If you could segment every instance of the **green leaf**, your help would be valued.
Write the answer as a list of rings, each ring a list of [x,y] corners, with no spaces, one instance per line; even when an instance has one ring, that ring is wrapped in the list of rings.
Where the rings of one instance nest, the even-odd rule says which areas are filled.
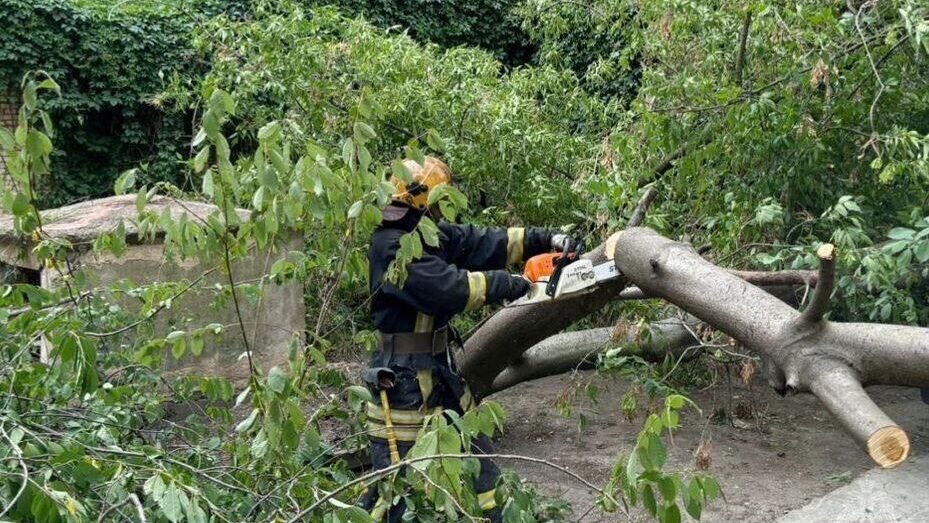
[[[681,519],[681,514],[679,509],[676,504],[672,504],[665,507],[661,519],[661,523],[680,523]],[[699,519],[699,517],[695,519]]]
[[[704,495],[707,500],[711,500],[717,498],[721,494],[721,490],[715,478],[711,476],[700,476],[699,479]]]
[[[22,216],[28,213],[31,208],[29,198],[23,193],[17,193],[13,199],[11,207],[11,212],[16,216]]]
[[[673,409],[678,409],[682,408],[685,404],[687,400],[685,397],[677,394],[666,397],[666,405]]]
[[[929,262],[929,241],[924,241],[919,244],[916,250],[915,255],[916,259],[921,263]]]
[[[439,247],[439,230],[436,224],[427,216],[422,216],[417,226],[419,231],[422,236],[423,240],[428,246],[435,247]]]
[[[156,473],[143,483],[143,491],[146,495],[150,496],[158,503],[164,495],[167,488],[162,478],[160,473]]]
[[[647,512],[653,516],[657,516],[657,512],[658,508],[656,499],[652,488],[650,484],[646,484],[641,488],[643,505]]]
[[[260,128],[257,135],[259,140],[263,142],[277,138],[281,130],[281,124],[277,121],[273,121],[266,124]]]
[[[27,153],[31,156],[35,158],[43,157],[51,153],[52,149],[52,144],[49,138],[44,134],[32,128],[28,133],[25,146]]]
[[[12,151],[15,147],[16,142],[14,136],[9,130],[2,126],[0,126],[0,148],[6,151]]]
[[[284,392],[288,381],[287,377],[283,370],[277,366],[273,366],[269,373],[268,387],[272,390],[280,394]]]
[[[349,167],[352,170],[354,170],[354,143],[351,138],[347,138],[343,143],[342,154],[342,159],[345,165]]]
[[[171,351],[173,356],[176,360],[182,357],[186,350],[186,339],[182,337],[175,339],[172,343]]]
[[[188,503],[186,495],[172,482],[168,487],[164,494],[158,502],[159,506],[167,519],[173,523],[177,523],[184,517],[185,507]]]
[[[256,210],[261,210],[264,208],[265,188],[264,186],[260,186],[255,192],[252,199],[252,207]]]
[[[685,494],[685,508],[688,514],[693,518],[697,520],[701,518],[703,506],[703,500],[702,491],[698,485],[698,481],[695,477],[691,482]]]
[[[189,523],[208,523],[208,518],[206,513],[200,506],[196,499],[188,504],[186,513],[187,521]]]
[[[437,132],[433,129],[428,129],[426,137],[426,141],[428,146],[435,151],[440,152],[444,152],[446,148],[446,145],[444,141]]]
[[[203,333],[201,332],[197,332],[191,335],[190,342],[190,347],[191,353],[195,356],[199,357],[202,353],[205,345]]]
[[[668,476],[664,476],[657,481],[660,492],[667,502],[671,502],[677,497],[677,486],[673,477]]]
[[[259,409],[254,408],[248,417],[242,421],[235,427],[234,431],[238,433],[243,433],[249,431],[252,427],[256,421],[260,413]]]
[[[354,132],[355,140],[361,143],[372,140],[377,136],[373,128],[371,128],[368,124],[359,121],[354,124]]]
[[[202,186],[202,190],[203,194],[211,198],[215,196],[215,190],[213,178],[213,172],[209,169],[205,174],[203,179]]]
[[[349,404],[352,409],[357,411],[364,402],[373,402],[373,398],[369,390],[365,387],[355,385],[347,387],[347,393]]]
[[[125,171],[119,176],[114,184],[114,190],[115,194],[120,195],[125,194],[129,190],[135,188],[137,169],[130,169]]]
[[[364,206],[364,201],[358,199],[349,209],[347,215],[348,219],[355,219],[360,215],[362,210]]]
[[[900,227],[896,227],[888,232],[888,238],[896,240],[909,240],[913,238],[915,234],[914,230],[907,228]]]
[[[394,160],[391,164],[391,170],[393,175],[398,179],[406,183],[412,182],[412,176],[408,168],[404,164],[401,160]]]

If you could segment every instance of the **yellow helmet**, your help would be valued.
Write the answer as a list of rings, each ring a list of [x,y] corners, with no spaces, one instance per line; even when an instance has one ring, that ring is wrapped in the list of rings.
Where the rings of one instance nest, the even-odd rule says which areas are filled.
[[[392,175],[389,182],[394,186],[393,200],[407,204],[418,209],[425,209],[427,205],[429,194],[435,187],[451,182],[451,171],[445,163],[433,156],[426,156],[422,166],[413,160],[407,159],[403,163],[411,175],[411,183],[408,183]]]

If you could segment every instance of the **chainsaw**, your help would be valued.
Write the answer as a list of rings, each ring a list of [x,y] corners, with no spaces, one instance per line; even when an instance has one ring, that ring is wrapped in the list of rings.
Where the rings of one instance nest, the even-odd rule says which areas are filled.
[[[548,253],[537,255],[529,259],[526,263],[523,275],[531,284],[529,292],[523,297],[511,303],[510,306],[519,306],[539,302],[555,300],[567,296],[590,292],[603,283],[621,276],[613,260],[611,244],[615,246],[617,235],[607,241],[608,261],[595,265],[591,260],[580,258],[582,248],[579,241],[572,245],[566,245],[561,253]]]

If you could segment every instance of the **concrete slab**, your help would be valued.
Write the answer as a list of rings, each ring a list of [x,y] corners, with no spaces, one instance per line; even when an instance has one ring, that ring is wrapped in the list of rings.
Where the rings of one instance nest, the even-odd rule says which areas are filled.
[[[877,469],[870,470],[850,483],[777,520],[778,523],[923,523],[929,520],[929,454],[914,456],[898,468],[889,470]]]

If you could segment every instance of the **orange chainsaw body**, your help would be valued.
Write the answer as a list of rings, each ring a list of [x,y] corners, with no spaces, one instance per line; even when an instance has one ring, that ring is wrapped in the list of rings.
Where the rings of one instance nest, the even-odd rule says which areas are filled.
[[[543,282],[547,282],[553,274],[555,267],[555,262],[562,257],[562,253],[543,253],[532,257],[525,263],[523,275],[527,280],[533,283]],[[574,259],[573,253],[569,255],[569,259]]]

